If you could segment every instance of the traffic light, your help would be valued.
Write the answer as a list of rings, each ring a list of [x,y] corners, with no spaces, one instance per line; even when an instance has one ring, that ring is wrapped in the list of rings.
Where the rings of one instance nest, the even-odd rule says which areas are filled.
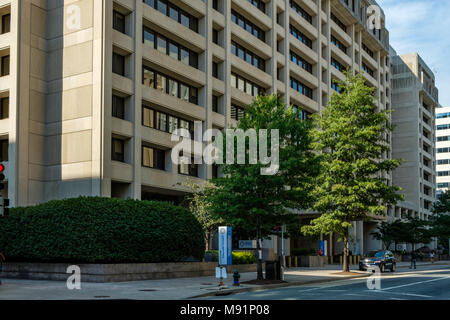
[[[3,182],[4,182],[5,178],[5,173],[4,175],[6,167],[2,164],[0,164],[0,191],[6,188],[5,187],[5,186]]]

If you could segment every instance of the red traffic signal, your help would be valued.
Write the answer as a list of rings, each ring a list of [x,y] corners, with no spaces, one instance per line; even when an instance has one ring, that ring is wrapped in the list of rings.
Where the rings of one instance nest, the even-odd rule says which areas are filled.
[[[5,179],[4,170],[5,172],[6,167],[2,164],[0,164],[0,190],[3,190],[5,187],[6,186],[2,183]]]
[[[0,173],[3,173],[5,171],[6,167],[2,164],[0,164]]]

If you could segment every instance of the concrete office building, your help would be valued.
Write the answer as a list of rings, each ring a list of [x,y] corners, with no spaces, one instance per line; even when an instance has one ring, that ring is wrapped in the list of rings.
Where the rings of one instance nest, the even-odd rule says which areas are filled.
[[[450,185],[450,107],[444,107],[440,106],[440,107],[436,109],[436,169],[437,173],[436,177],[437,189],[436,193],[438,197],[438,195],[448,190]]]
[[[296,105],[306,115],[324,110],[333,91],[339,91],[332,79],[344,79],[343,70],[347,68],[363,73],[369,85],[376,89],[376,105],[380,110],[390,106],[389,79],[390,75],[389,36],[384,26],[384,13],[380,18],[383,28],[370,30],[367,26],[367,7],[377,3],[372,0],[157,0],[0,0],[3,30],[0,36],[1,76],[2,118],[0,122],[2,159],[7,167],[8,188],[2,194],[9,197],[13,206],[20,206],[82,195],[181,201],[188,190],[179,184],[189,177],[199,183],[218,174],[215,167],[203,165],[176,166],[171,163],[170,152],[174,145],[169,135],[178,126],[192,131],[194,121],[202,121],[204,128],[225,128],[236,123],[245,107],[257,93],[278,93],[286,103]],[[368,235],[377,227],[375,222],[355,222],[354,234],[361,252],[380,246]]]
[[[399,55],[391,48],[392,62],[392,107],[394,111],[392,117],[393,123],[396,127],[393,134],[393,157],[404,159],[405,163],[393,172],[393,183],[403,188],[405,197],[404,201],[399,203],[391,214],[391,219],[405,218],[408,214],[428,221],[436,195],[435,117],[436,109],[439,105],[434,73],[417,53]]]

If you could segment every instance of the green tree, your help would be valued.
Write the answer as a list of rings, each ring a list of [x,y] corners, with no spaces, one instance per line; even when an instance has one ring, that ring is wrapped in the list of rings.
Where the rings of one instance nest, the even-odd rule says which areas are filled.
[[[428,227],[430,223],[426,221],[419,218],[408,215],[407,220],[404,224],[403,241],[412,244],[412,250],[415,251],[415,244],[420,243],[430,243],[432,236],[432,234]]]
[[[377,226],[377,231],[370,233],[376,239],[383,242],[383,247],[387,250],[393,243],[396,248],[397,243],[404,241],[405,237],[405,223],[400,220],[396,220],[392,222],[382,222]]]
[[[190,189],[193,192],[186,197],[190,212],[194,215],[202,227],[204,232],[205,232],[206,250],[209,250],[210,241],[212,232],[218,228],[219,226],[224,224],[223,219],[217,217],[211,214],[210,208],[211,204],[208,200],[204,192],[204,188],[190,180],[188,180],[181,184]],[[206,188],[209,184],[209,182],[206,182]]]
[[[302,231],[307,235],[336,233],[340,234],[340,240],[344,242],[344,257],[343,272],[349,271],[348,260],[349,229],[352,225],[352,221],[369,220],[372,215],[384,215],[388,205],[393,205],[399,200],[403,198],[398,192],[400,188],[390,185],[383,173],[388,173],[400,165],[401,160],[382,158],[391,150],[387,138],[393,129],[390,120],[389,112],[384,110],[377,111],[375,106],[373,97],[374,89],[365,85],[365,80],[361,74],[354,76],[347,72],[346,80],[338,82],[342,94],[333,94],[327,108],[321,113],[313,116],[317,130],[313,132],[315,149],[321,152],[321,168],[314,193],[316,200],[313,206],[314,211],[321,213],[320,217],[311,221],[310,225],[302,227]]]
[[[212,180],[213,186],[205,189],[213,214],[222,219],[228,224],[235,225],[254,234],[257,240],[258,259],[257,280],[263,280],[261,253],[261,239],[271,234],[274,226],[294,222],[298,223],[298,218],[293,215],[291,209],[307,208],[311,203],[309,195],[313,185],[313,180],[318,172],[317,157],[312,150],[310,132],[312,123],[300,119],[298,114],[293,107],[286,107],[277,95],[273,94],[269,96],[258,96],[246,110],[244,116],[238,123],[238,129],[245,131],[254,129],[258,137],[262,129],[267,129],[268,143],[271,144],[272,129],[278,130],[279,136],[279,169],[274,175],[261,175],[261,169],[268,167],[259,160],[254,164],[249,164],[249,141],[245,150],[245,164],[227,164],[221,165],[224,176]],[[258,152],[261,147],[258,142]]]
[[[449,248],[450,230],[450,193],[448,189],[447,191],[439,196],[438,201],[434,203],[433,210],[433,214],[430,220],[431,231],[432,235],[438,239],[438,244],[448,249]]]

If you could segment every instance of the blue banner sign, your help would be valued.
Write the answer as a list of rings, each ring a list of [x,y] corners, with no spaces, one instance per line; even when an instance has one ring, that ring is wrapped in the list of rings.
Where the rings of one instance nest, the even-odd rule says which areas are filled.
[[[232,263],[232,229],[231,227],[223,226],[224,227],[219,227],[219,265],[231,265]]]

